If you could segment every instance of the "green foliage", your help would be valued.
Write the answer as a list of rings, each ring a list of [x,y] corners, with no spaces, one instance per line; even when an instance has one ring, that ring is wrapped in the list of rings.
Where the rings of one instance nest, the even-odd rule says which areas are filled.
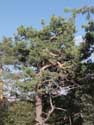
[[[33,105],[29,102],[15,102],[17,103],[10,104],[8,110],[9,111],[4,112],[3,110],[3,115],[4,115],[2,120],[0,120],[0,124],[3,125],[32,125],[34,124],[34,118],[35,116],[34,109]],[[3,119],[4,123],[4,124],[2,122]],[[0,113],[1,115],[1,110]]]
[[[2,64],[6,63],[4,64],[10,64],[15,62],[14,50],[13,46],[14,48],[14,46],[13,42],[11,38],[8,38],[4,37],[0,46],[0,54],[1,52],[0,57],[0,63]]]
[[[94,86],[94,63],[90,62],[83,63],[83,61],[89,57],[93,52],[91,49],[92,45],[94,45],[94,22],[90,19],[87,25],[83,25],[85,32],[84,41],[79,47],[75,46],[74,39],[74,35],[76,31],[74,21],[76,14],[87,14],[89,20],[90,13],[94,13],[93,7],[82,7],[84,8],[70,10],[73,14],[73,16],[67,20],[61,17],[58,17],[54,15],[51,18],[50,22],[47,26],[42,19],[43,28],[38,31],[31,27],[27,27],[21,26],[17,29],[16,39],[15,37],[14,41],[8,39],[4,39],[0,45],[0,49],[4,52],[4,57],[0,59],[2,60],[3,58],[4,62],[8,63],[7,58],[8,56],[12,63],[19,63],[23,66],[24,76],[32,78],[32,81],[27,81],[23,84],[18,82],[18,84],[23,90],[28,91],[35,91],[37,95],[40,95],[42,100],[42,109],[44,121],[48,115],[53,105],[54,109],[49,118],[45,122],[52,125],[54,124],[57,125],[82,125],[82,123],[87,124],[94,124],[94,119],[93,121],[94,113],[93,109],[94,101],[93,102],[94,94],[93,90]],[[16,125],[24,124],[22,125],[29,124],[33,120],[29,118],[33,116],[29,111],[28,113],[29,108],[30,104],[24,104],[22,101],[19,106],[18,102],[12,106],[16,106],[19,108],[16,108],[17,114],[14,114],[14,108],[10,109],[10,113],[14,116],[9,115],[9,123]],[[61,87],[63,89],[69,87],[70,91],[66,94],[60,94]],[[21,105],[28,108],[22,109]],[[28,122],[25,118],[30,114],[28,118]],[[20,116],[19,114],[22,110],[22,115]],[[36,70],[32,69],[35,68]]]
[[[40,31],[36,31],[32,28],[26,28],[22,26],[17,29],[17,32],[16,37],[19,39],[15,39],[13,49],[14,57],[16,57],[16,63],[20,63],[27,67],[23,70],[26,77],[28,77],[26,76],[32,77],[32,81],[27,81],[27,82],[23,84],[18,82],[18,84],[24,91],[28,91],[32,90],[43,97],[42,99],[43,103],[43,110],[46,105],[46,101],[43,100],[47,93],[47,97],[46,99],[49,105],[50,105],[49,98],[49,94],[53,95],[59,88],[57,87],[67,86],[75,82],[75,81],[71,79],[75,77],[75,73],[74,72],[77,68],[73,69],[73,68],[76,64],[78,58],[77,56],[79,52],[77,48],[75,47],[74,43],[74,39],[75,27],[72,20],[65,20],[64,18],[60,17],[52,16],[49,25],[43,27]],[[64,102],[66,102],[65,106],[65,111],[66,109],[67,113],[64,112],[60,113],[59,111],[55,110],[53,115],[51,116],[55,115],[53,120],[53,116],[49,119],[51,125],[54,119],[60,120],[59,119],[59,117],[63,117],[64,120],[65,114],[67,118],[71,116],[72,114],[76,113],[76,111],[70,112],[68,108],[70,102],[69,99],[67,103],[65,100],[67,99],[63,96],[62,98]],[[60,105],[62,109],[63,104],[61,102],[60,98],[59,98],[55,101],[54,97],[53,99],[58,107]],[[27,66],[33,66],[37,69],[35,71]],[[49,106],[48,105],[47,109],[47,114],[49,111]],[[65,96],[71,99],[71,95],[69,93],[69,97]],[[12,124],[15,124],[14,119]],[[61,124],[63,124],[63,123],[61,119]],[[15,121],[18,118],[16,117]],[[64,63],[64,67],[63,69],[63,65]],[[20,110],[20,106],[18,109]],[[69,123],[69,119],[67,122]],[[44,67],[47,66],[47,68]],[[21,124],[19,123],[18,123],[16,124]],[[74,104],[74,99],[73,102]],[[59,114],[56,113],[58,112]]]
[[[81,14],[84,15],[85,14],[86,15],[86,19],[89,20],[91,18],[91,14],[94,14],[94,6],[86,6],[79,8],[75,9],[65,8],[65,12],[72,12],[73,17],[76,17],[77,14]]]

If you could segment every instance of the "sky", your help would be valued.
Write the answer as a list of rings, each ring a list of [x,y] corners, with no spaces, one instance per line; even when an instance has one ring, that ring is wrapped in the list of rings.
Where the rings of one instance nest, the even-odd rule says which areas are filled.
[[[81,7],[87,5],[94,5],[94,0],[0,0],[0,40],[2,40],[3,36],[11,37],[16,31],[17,27],[21,26],[19,25],[29,26],[33,26],[35,28],[40,29],[41,27],[41,19],[46,19],[44,20],[48,23],[50,19],[50,18],[54,13],[56,16],[69,17],[67,16],[69,15],[64,13],[64,8],[76,8]],[[78,36],[82,34],[82,31],[80,27],[84,20],[82,17],[80,17],[77,22],[77,25],[76,23],[79,32],[77,34]]]

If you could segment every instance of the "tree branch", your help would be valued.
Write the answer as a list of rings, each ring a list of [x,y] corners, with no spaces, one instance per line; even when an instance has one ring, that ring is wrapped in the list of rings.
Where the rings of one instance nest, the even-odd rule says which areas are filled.
[[[44,121],[44,122],[48,122],[47,121],[50,117],[52,113],[53,113],[55,109],[63,111],[67,112],[65,111],[67,110],[62,108],[56,107],[53,105],[51,95],[50,97],[50,102],[51,110],[49,110],[48,114],[47,112],[47,117]],[[45,114],[46,114],[46,113],[45,112]]]
[[[61,107],[56,107],[54,108],[58,110],[65,111],[66,113],[66,109],[60,108]]]
[[[53,104],[52,103],[52,99],[50,95],[50,102],[51,110],[49,110],[47,117],[44,121],[46,122],[50,117],[53,112],[55,108]]]

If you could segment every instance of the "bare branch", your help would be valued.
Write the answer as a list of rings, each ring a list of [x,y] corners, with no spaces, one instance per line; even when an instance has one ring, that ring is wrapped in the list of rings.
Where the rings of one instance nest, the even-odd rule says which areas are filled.
[[[46,65],[41,68],[40,71],[41,72],[50,67],[52,65],[50,64],[48,65]]]
[[[63,111],[65,111],[67,110],[59,107],[55,107],[55,109]]]
[[[53,112],[55,108],[52,102],[52,99],[50,95],[50,102],[51,110],[49,110],[47,117],[44,121],[46,122],[50,117]]]
[[[57,63],[60,68],[62,68],[64,66],[64,62],[63,64],[58,61]]]
[[[69,119],[70,125],[72,125],[71,115],[70,117],[69,115]]]
[[[49,54],[52,56],[56,57],[59,56],[51,52]]]
[[[52,113],[53,113],[55,109],[63,111],[67,112],[65,111],[67,110],[62,108],[56,107],[53,105],[51,95],[50,97],[50,101],[51,111],[50,109],[48,113],[47,114],[47,118],[43,121],[47,122],[47,121],[50,117]],[[45,112],[45,114],[46,114],[46,113]]]
[[[49,64],[44,66],[40,69],[40,70],[38,74],[35,75],[37,76],[41,76],[42,71],[43,71],[51,66],[51,64]]]

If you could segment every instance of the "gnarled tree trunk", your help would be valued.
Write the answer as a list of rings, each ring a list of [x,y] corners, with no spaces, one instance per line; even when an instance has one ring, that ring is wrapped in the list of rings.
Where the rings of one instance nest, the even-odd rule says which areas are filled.
[[[35,102],[36,100],[35,104],[36,108],[36,123],[37,121],[36,125],[45,125],[43,124],[42,113],[42,100],[40,96],[38,95],[35,96]]]

